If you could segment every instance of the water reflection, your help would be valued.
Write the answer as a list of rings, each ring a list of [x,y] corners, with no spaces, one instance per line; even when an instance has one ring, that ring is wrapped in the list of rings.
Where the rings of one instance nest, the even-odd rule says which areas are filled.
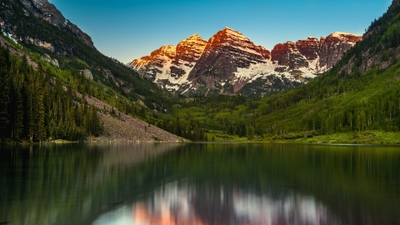
[[[15,225],[69,225],[90,224],[99,213],[114,207],[118,203],[125,200],[126,194],[132,187],[134,182],[127,183],[131,186],[125,187],[121,184],[128,175],[140,174],[140,170],[128,171],[128,169],[133,168],[137,165],[176,148],[178,144],[133,144],[85,145],[73,144],[69,145],[60,145],[28,146],[24,147],[12,146],[0,150],[0,224]]]
[[[15,225],[91,225],[130,224],[136,225],[181,224],[300,224],[364,224],[368,225],[393,224],[400,224],[400,175],[400,152],[397,147],[359,146],[330,146],[262,144],[189,144],[185,145],[173,144],[141,144],[95,146],[79,145],[45,146],[0,151],[0,224]]]
[[[202,225],[223,224],[268,225],[295,224],[302,225],[339,224],[326,207],[322,203],[317,201],[311,196],[304,196],[296,193],[280,194],[278,198],[271,193],[277,194],[277,190],[271,190],[258,194],[252,192],[238,187],[232,188],[220,186],[195,186],[173,182],[156,191],[147,200],[134,203],[131,209],[125,206],[113,212],[107,214],[97,220],[93,225],[110,225],[114,224],[123,225],[133,224],[138,225]]]

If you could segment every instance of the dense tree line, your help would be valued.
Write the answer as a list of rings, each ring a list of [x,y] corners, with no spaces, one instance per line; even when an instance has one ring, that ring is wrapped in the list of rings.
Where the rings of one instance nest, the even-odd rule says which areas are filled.
[[[77,97],[76,93],[93,95],[122,111],[180,136],[196,141],[208,140],[207,132],[216,131],[241,137],[266,136],[274,135],[287,136],[292,133],[328,133],[371,130],[400,131],[400,67],[396,50],[400,44],[400,5],[395,4],[380,18],[372,23],[363,40],[346,53],[338,64],[327,73],[294,90],[285,93],[257,99],[247,99],[241,96],[223,96],[199,97],[192,99],[181,99],[158,89],[155,84],[146,81],[134,72],[81,42],[66,28],[58,28],[44,21],[26,15],[21,6],[12,4],[15,16],[9,18],[5,7],[0,14],[17,27],[15,31],[17,36],[38,35],[33,37],[53,44],[58,51],[65,52],[68,56],[51,55],[59,60],[61,69],[76,72],[73,86],[70,81],[62,81],[54,76],[54,71],[45,70],[40,65],[36,70],[29,66],[25,59],[13,58],[6,49],[0,49],[0,138],[23,139],[38,141],[60,138],[72,140],[82,139],[89,135],[100,135],[101,125],[97,116],[96,109]],[[94,76],[94,84],[100,86],[92,89],[85,79],[76,75],[79,69],[90,68]],[[377,65],[371,69],[371,65],[366,66],[372,58],[376,64],[386,64],[385,68]],[[47,51],[39,47],[29,46],[31,50],[39,52]],[[141,101],[143,105],[135,104],[130,101]],[[110,71],[112,76],[105,75],[104,71]],[[117,93],[124,98],[116,99]]]
[[[65,85],[48,70],[47,71],[39,64],[37,70],[28,65],[26,58],[21,58],[10,54],[9,50],[0,47],[0,139],[4,139],[39,141],[38,142],[54,139],[82,140],[89,135],[99,136],[102,131],[102,126],[98,117],[96,108],[90,105],[77,96],[77,89],[72,86]],[[82,91],[86,89],[77,85]]]
[[[393,63],[386,69],[381,69],[376,66],[366,73],[359,76],[353,73],[347,74],[335,69],[309,82],[308,84],[282,94],[256,99],[248,99],[241,96],[223,96],[201,97],[174,107],[175,121],[170,120],[169,125],[161,127],[175,127],[169,131],[178,134],[183,134],[186,129],[182,129],[182,124],[194,124],[190,121],[196,121],[204,131],[218,131],[230,135],[234,135],[251,138],[256,137],[263,137],[280,136],[284,138],[297,138],[305,135],[324,134],[343,132],[358,132],[370,130],[393,131],[400,131],[400,63]]]
[[[251,138],[256,137],[269,137],[274,136],[286,138],[296,138],[304,136],[319,134],[328,134],[342,132],[359,132],[371,130],[388,131],[400,131],[400,65],[397,50],[400,45],[400,5],[394,4],[382,17],[372,23],[362,41],[358,43],[343,56],[342,60],[335,65],[330,71],[312,80],[307,84],[285,93],[262,98],[247,99],[241,96],[223,96],[197,97],[175,105],[172,111],[172,118],[168,117],[160,126],[178,135],[189,135],[195,130],[187,127],[195,120],[206,133],[206,138],[210,138],[210,133],[221,132],[225,134]]]
[[[183,137],[189,140],[196,141],[206,141],[208,140],[206,134],[206,133],[203,127],[204,125],[199,122],[201,121],[193,119],[187,120],[183,120],[177,116],[176,118],[168,117],[164,117],[161,121],[160,123],[156,123],[157,126],[165,130],[181,137]]]
[[[29,13],[21,1],[4,0],[4,3],[0,4],[0,17],[7,21],[6,25],[2,27],[5,32],[13,34],[18,38],[27,39],[35,39],[49,43],[53,46],[54,51],[50,51],[26,41],[20,43],[32,51],[41,54],[45,53],[58,60],[60,65],[60,69],[77,73],[81,70],[88,69],[92,72],[93,76],[95,82],[105,85],[110,89],[127,98],[131,101],[141,101],[148,109],[160,111],[171,110],[167,107],[173,105],[178,98],[164,90],[162,90],[154,83],[144,79],[136,72],[130,69],[120,62],[104,55],[94,48],[82,42],[76,34],[67,26],[58,26],[50,23]],[[39,9],[32,9],[37,15],[43,12]]]

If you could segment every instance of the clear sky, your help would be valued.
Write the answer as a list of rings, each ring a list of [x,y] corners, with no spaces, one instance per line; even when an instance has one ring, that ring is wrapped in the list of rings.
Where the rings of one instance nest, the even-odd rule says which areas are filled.
[[[128,0],[49,0],[62,12],[64,16],[91,36],[97,49],[106,55],[117,59],[124,63],[149,54],[163,45],[176,45],[180,41],[196,33],[207,40],[213,35],[227,26],[244,34],[257,45],[262,45],[271,51],[275,44],[302,39],[312,36],[317,37],[326,36],[335,31],[347,32],[362,35],[374,19],[379,18],[391,4],[391,0],[244,0],[240,1],[234,0]]]

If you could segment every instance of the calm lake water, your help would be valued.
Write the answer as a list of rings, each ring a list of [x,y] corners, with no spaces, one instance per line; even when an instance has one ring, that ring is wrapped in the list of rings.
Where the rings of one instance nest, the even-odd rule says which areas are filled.
[[[22,147],[1,147],[0,152],[0,224],[15,225],[177,225],[272,224],[276,225],[359,224],[400,224],[400,147],[380,146],[335,146],[280,144],[121,144],[117,145],[65,145]]]

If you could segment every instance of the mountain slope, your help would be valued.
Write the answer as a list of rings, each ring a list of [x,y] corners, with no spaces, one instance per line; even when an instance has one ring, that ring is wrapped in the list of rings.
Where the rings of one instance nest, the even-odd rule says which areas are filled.
[[[243,94],[247,96],[276,93],[289,89],[304,83],[330,68],[342,57],[343,53],[350,49],[355,43],[361,40],[361,36],[336,32],[325,38],[318,39],[311,37],[305,40],[300,40],[295,43],[289,41],[285,43],[276,45],[271,52],[261,46],[257,46],[249,39],[239,32],[227,27],[217,33],[207,41],[196,35],[196,39],[191,37],[179,43],[177,49],[173,46],[164,46],[147,56],[132,61],[127,65],[139,72],[142,76],[147,77],[171,92],[189,95],[222,94]],[[193,51],[197,53],[195,58],[191,56],[190,47],[186,47],[186,51],[179,50],[179,46],[184,44],[188,40],[193,40]],[[188,55],[190,61],[186,61],[184,55]]]
[[[78,74],[86,70],[94,80],[112,88],[119,93],[132,100],[144,103],[147,107],[161,111],[165,111],[166,102],[170,102],[173,97],[160,89],[152,83],[142,78],[135,72],[127,68],[119,62],[100,53],[95,48],[90,37],[69,21],[62,16],[62,13],[57,10],[55,6],[51,4],[46,0],[5,0],[0,6],[0,23],[2,32],[13,38],[20,44],[46,58],[47,54],[53,61],[57,61],[60,69],[68,70],[74,73]]]
[[[269,140],[282,139],[296,139],[305,142],[319,142],[321,135],[327,135],[332,138],[321,139],[330,142],[363,143],[399,143],[400,117],[400,30],[400,1],[396,0],[382,17],[372,23],[361,41],[351,48],[333,68],[302,86],[287,92],[259,99],[247,99],[239,96],[233,97],[217,97],[201,98],[176,111],[176,115],[193,115],[190,120],[199,120],[204,128],[208,130],[209,139],[222,140],[232,140],[233,136],[245,137],[249,139]],[[389,136],[385,134],[391,132]],[[391,137],[390,141],[387,137]]]
[[[61,12],[46,0],[5,0],[0,5],[0,23],[1,27],[0,42],[1,68],[0,87],[2,108],[0,112],[0,140],[21,140],[42,141],[58,139],[81,140],[89,136],[99,136],[104,130],[105,139],[110,140],[119,139],[134,141],[180,141],[181,138],[150,125],[150,122],[154,122],[159,112],[169,111],[177,98],[160,89],[150,81],[142,78],[136,73],[117,61],[101,54],[94,46],[90,37],[73,24],[64,18]],[[132,118],[131,116],[143,119],[147,122]]]

